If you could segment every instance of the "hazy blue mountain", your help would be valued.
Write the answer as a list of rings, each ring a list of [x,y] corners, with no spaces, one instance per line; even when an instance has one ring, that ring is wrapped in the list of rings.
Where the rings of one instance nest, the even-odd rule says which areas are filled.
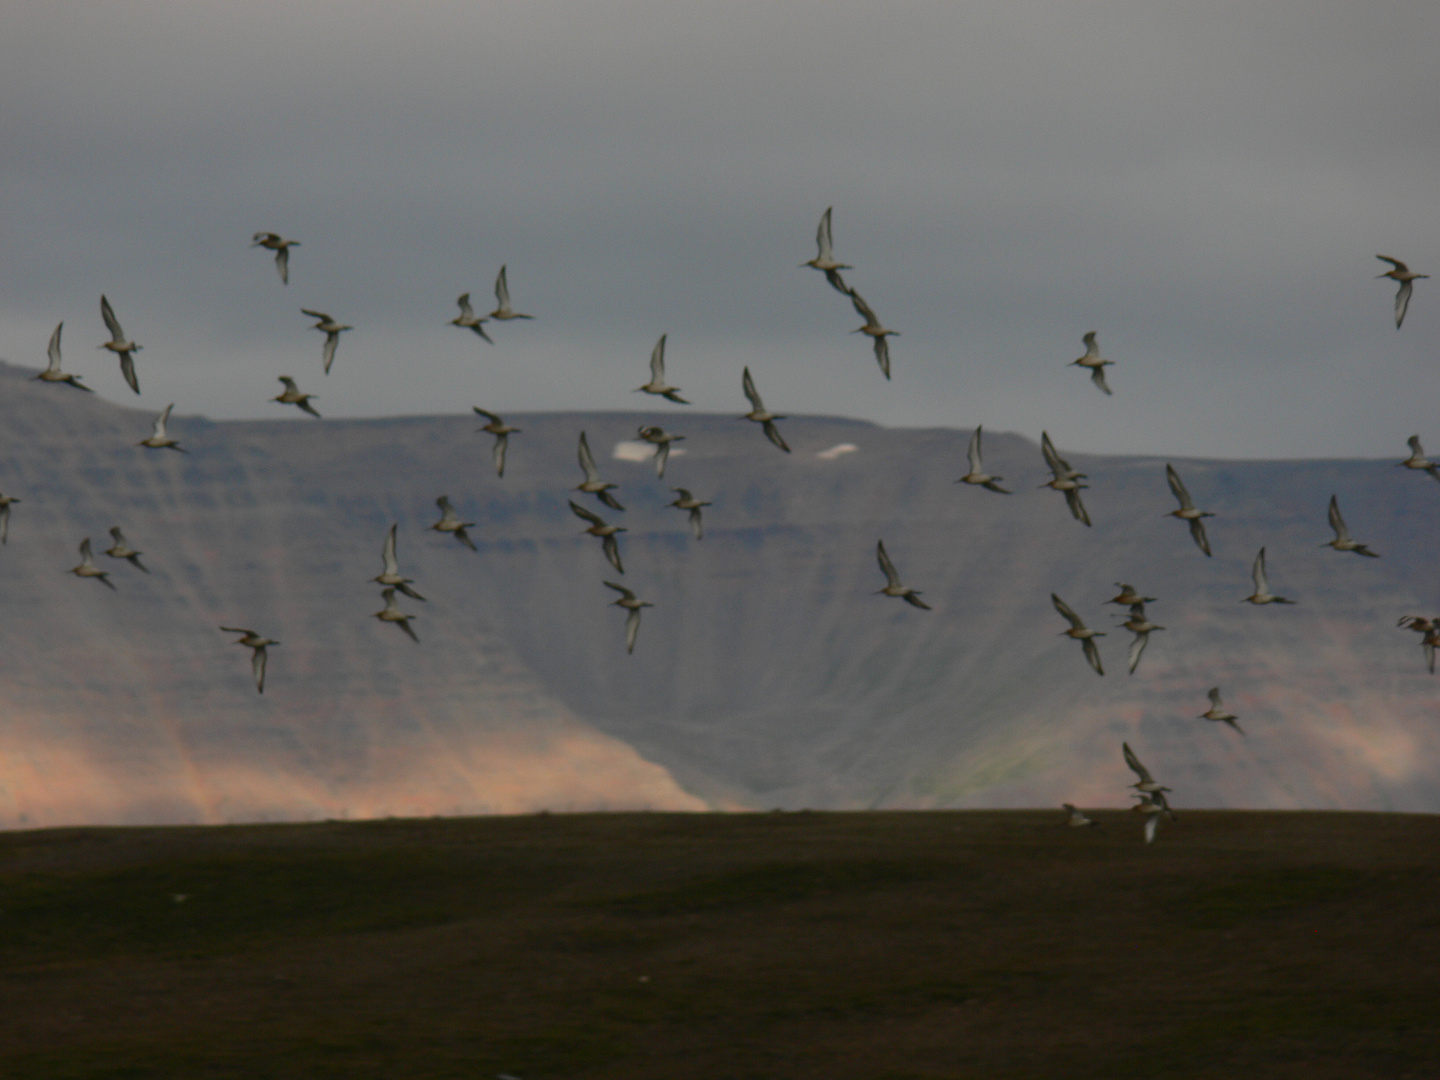
[[[517,414],[505,478],[495,477],[481,420],[468,416],[215,423],[177,413],[170,428],[189,454],[137,448],[153,417],[0,365],[0,491],[19,497],[0,558],[5,642],[0,697],[0,822],[202,820],[612,807],[866,807],[1121,804],[1130,779],[1119,750],[1127,739],[1182,805],[1440,809],[1440,682],[1426,672],[1418,635],[1394,628],[1400,614],[1440,614],[1430,543],[1440,524],[1440,483],[1382,461],[1174,462],[1208,519],[1214,559],[1194,547],[1164,480],[1165,458],[1067,457],[1088,476],[1089,529],[1048,489],[1035,433],[985,435],[986,466],[1016,492],[1009,497],[957,484],[970,431],[889,429],[841,419],[792,417],[779,425],[794,452],[779,452],[753,424],[667,405],[634,414]],[[398,522],[401,567],[429,603],[401,598],[422,642],[377,621],[381,542]],[[1160,598],[1148,611],[1160,625],[1134,677],[1127,675],[1115,581]],[[660,482],[650,463],[613,456],[643,422],[685,435]],[[1053,590],[1099,629],[1106,676],[1093,674],[1048,599]],[[577,492],[576,436],[584,429],[625,513]],[[570,498],[623,526],[621,578],[566,504]],[[249,653],[216,628],[224,622],[276,637],[263,698],[250,682]],[[1323,549],[1330,494],[1379,560]],[[905,582],[922,591],[929,613],[884,596],[874,548],[882,537]],[[606,580],[622,581],[649,602],[632,657]],[[1274,588],[1296,606],[1251,608],[1250,562],[1265,544]],[[469,522],[478,552],[430,529],[444,493]],[[86,535],[118,589],[68,575]],[[1196,719],[1216,683],[1248,734]],[[694,541],[670,487],[707,499],[704,541]],[[102,556],[118,524],[154,573]]]

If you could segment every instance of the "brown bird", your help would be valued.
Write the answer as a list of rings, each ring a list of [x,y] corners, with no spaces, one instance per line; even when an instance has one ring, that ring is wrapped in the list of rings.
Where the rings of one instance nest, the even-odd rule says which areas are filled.
[[[877,543],[877,559],[879,566],[887,580],[887,585],[876,593],[904,599],[908,603],[920,609],[931,610],[930,606],[919,599],[920,593],[912,588],[902,585],[899,576],[884,547],[883,540]]]
[[[111,340],[99,346],[110,351],[118,356],[123,376],[127,383],[136,394],[140,393],[133,357],[142,347],[126,337],[106,297],[102,293],[101,302],[101,315],[111,335]]]
[[[820,220],[816,235],[818,251],[817,257],[799,265],[812,267],[823,272],[830,285],[839,292],[849,295],[850,291],[838,270],[853,268],[846,264],[841,264],[834,258],[831,222],[833,207],[827,207]]]
[[[1399,282],[1400,286],[1395,299],[1394,313],[1397,331],[1403,321],[1413,289],[1413,281],[1419,279],[1427,279],[1429,275],[1413,273],[1402,261],[1378,254],[1377,259],[1391,264],[1392,269],[1376,277],[1378,278],[1389,278]]]
[[[523,430],[509,425],[497,415],[477,407],[471,407],[475,413],[487,419],[487,423],[477,430],[492,433],[496,437],[492,449],[492,456],[498,476],[503,477],[504,472],[509,435],[519,433]]]
[[[1062,600],[1052,592],[1051,597],[1053,606],[1071,625],[1069,629],[1061,632],[1065,636],[1081,641],[1086,659],[1098,675],[1104,675],[1101,659],[1094,638],[1106,635],[1102,632],[1089,629],[1074,611]]]
[[[440,521],[430,526],[430,530],[453,534],[457,540],[473,551],[477,550],[466,532],[466,528],[473,527],[475,523],[462,522],[450,502],[447,496],[443,495],[436,499],[436,505],[442,510],[442,517]]]
[[[614,568],[620,573],[624,573],[618,549],[617,533],[627,530],[623,527],[608,524],[597,515],[572,501],[568,503],[576,516],[590,524],[584,531],[588,534],[601,539],[604,554]]]
[[[1202,519],[1215,514],[1199,510],[1195,506],[1194,502],[1172,465],[1167,464],[1166,469],[1167,481],[1172,492],[1181,505],[1178,509],[1167,514],[1187,522],[1193,541],[1208,558],[1212,554]]]
[[[272,232],[258,232],[253,235],[251,247],[259,246],[275,252],[274,261],[282,283],[288,285],[288,248],[295,246],[301,246],[299,242],[295,241],[284,240],[280,235]]]
[[[63,320],[54,330],[47,349],[48,368],[36,375],[36,379],[49,382],[64,382],[87,392],[91,389],[78,382],[79,376],[64,373],[61,369],[61,334],[63,327]]]
[[[871,308],[857,292],[850,288],[848,292],[857,313],[866,320],[864,325],[851,333],[863,333],[872,338],[874,354],[881,370],[887,380],[891,379],[891,365],[887,341],[887,336],[900,336],[899,332],[884,328]]]
[[[221,630],[228,633],[237,633],[243,636],[233,644],[245,646],[252,649],[252,673],[259,693],[263,693],[267,662],[267,648],[271,645],[279,645],[279,641],[256,634],[252,629],[221,626]]]

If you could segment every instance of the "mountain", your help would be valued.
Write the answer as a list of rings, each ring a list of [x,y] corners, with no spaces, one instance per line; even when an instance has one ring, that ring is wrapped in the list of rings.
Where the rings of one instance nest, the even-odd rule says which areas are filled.
[[[5,614],[0,686],[0,825],[206,821],[570,809],[835,808],[1121,804],[1129,781],[1119,744],[1127,740],[1182,806],[1440,809],[1439,681],[1426,672],[1418,635],[1394,627],[1401,614],[1440,614],[1428,544],[1440,525],[1440,483],[1383,461],[1173,461],[1207,518],[1214,558],[1195,548],[1165,483],[1165,458],[1066,456],[1085,474],[1092,529],[1071,519],[1030,437],[987,432],[984,463],[1015,495],[958,486],[970,431],[893,429],[838,418],[792,417],[779,424],[794,453],[782,453],[752,424],[666,405],[644,414],[518,414],[503,480],[475,416],[222,422],[175,415],[169,431],[189,453],[139,448],[153,417],[0,364],[0,492],[19,497],[0,558]],[[378,621],[381,542],[397,522],[401,568],[429,602],[400,598],[421,643]],[[1135,675],[1127,675],[1115,581],[1160,598],[1147,609],[1160,625]],[[626,510],[620,514],[577,492],[576,437],[582,429]],[[618,525],[626,574],[617,576],[566,504],[571,498]],[[1107,674],[1096,676],[1050,603],[1054,591],[1097,629]],[[247,626],[275,639],[263,697],[251,682],[249,656],[218,625]],[[645,422],[683,435],[662,482],[632,441]],[[933,611],[878,595],[877,539]],[[1332,493],[1375,560],[1329,550],[1325,508]],[[648,602],[633,656],[607,580],[623,582]],[[1295,606],[1248,606],[1251,560],[1266,546],[1272,587]],[[431,529],[442,493],[473,526],[474,551]],[[68,574],[87,535],[117,589]],[[706,499],[704,541],[693,540],[671,485]],[[1248,734],[1197,719],[1214,684]],[[118,524],[153,573],[100,555]]]

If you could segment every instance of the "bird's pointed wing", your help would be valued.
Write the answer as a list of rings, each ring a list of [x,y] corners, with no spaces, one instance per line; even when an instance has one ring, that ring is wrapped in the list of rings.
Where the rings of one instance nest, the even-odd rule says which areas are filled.
[[[113,341],[120,342],[125,340],[123,331],[106,297],[102,293],[101,302],[101,308],[102,318],[111,334]]]
[[[657,446],[654,458],[657,478],[663,478],[670,451],[670,443],[667,441],[661,443]]]
[[[1418,434],[1408,438],[1407,443],[1411,450],[1414,456],[1423,458],[1424,454]]]
[[[863,298],[852,288],[849,293],[853,306],[859,315],[866,320],[866,324],[870,326],[880,326],[879,322],[873,311]]]
[[[886,336],[877,336],[874,340],[874,353],[879,366],[888,381],[891,377],[891,371],[890,356],[888,350],[888,342]]]
[[[1091,521],[1079,493],[1078,489],[1071,488],[1064,492],[1068,506],[1072,512],[1072,516],[1087,526],[1091,526]]]
[[[783,438],[773,420],[766,420],[762,426],[765,434],[771,442],[783,451],[789,453],[790,449]]]
[[[833,261],[832,211],[834,207],[828,207],[821,217],[817,230],[816,239],[818,250],[817,261],[822,262]]]
[[[1197,518],[1188,522],[1192,539],[1204,554],[1211,556],[1211,551],[1203,521]]]
[[[239,628],[235,627],[221,626],[220,629],[225,632],[234,633],[238,633],[248,635],[252,635],[255,631],[245,628]]]
[[[382,557],[385,575],[399,575],[396,548],[397,524],[392,523],[382,547]]]
[[[1404,273],[1408,273],[1408,267],[1402,262],[1394,258],[1382,255],[1376,255],[1377,259],[1391,264],[1394,270]]]
[[[288,247],[281,247],[276,251],[275,260],[276,267],[283,284],[288,285]]]
[[[47,352],[49,363],[48,371],[59,372],[61,363],[61,334],[63,327],[63,320],[56,327],[49,341]]]
[[[333,363],[339,338],[339,332],[328,332],[326,338],[323,351],[324,371],[328,375]]]
[[[126,547],[130,546],[126,542],[122,531],[119,525],[109,528],[109,532],[117,546],[122,546]]]
[[[1057,611],[1070,623],[1074,629],[1082,630],[1087,628],[1076,613],[1056,594],[1051,594],[1052,603]]]
[[[312,309],[301,309],[302,313],[323,322],[331,322],[335,321],[328,314]]]
[[[743,369],[742,388],[745,395],[750,402],[754,411],[759,412],[764,412],[763,403],[755,387],[751,374],[747,366]]]
[[[635,600],[635,595],[632,590],[613,582],[605,581],[603,584],[621,594],[623,599],[628,600]]]
[[[1091,331],[1084,334],[1082,339],[1086,347],[1086,351],[1084,359],[1089,359],[1098,358],[1099,352],[1097,342],[1097,332]]]
[[[1223,709],[1221,694],[1218,686],[1210,689],[1207,694],[1213,708],[1218,709]]]
[[[888,587],[901,587],[900,578],[883,545],[883,541],[878,541],[877,546],[877,560],[880,568],[887,579]]]
[[[655,384],[664,384],[664,356],[667,334],[663,334],[652,351],[650,362],[651,379]]]
[[[298,393],[298,388],[294,379],[289,376],[279,376],[277,380],[282,382],[288,392],[294,393]]]
[[[1122,747],[1126,764],[1137,776],[1142,783],[1154,783],[1153,778],[1146,768],[1126,743],[1122,743]]]
[[[981,441],[981,427],[977,426],[972,435],[967,452],[970,470],[971,474],[980,474],[982,471]]]
[[[641,618],[641,613],[639,609],[631,609],[628,614],[626,622],[626,647],[628,653],[633,653]]]
[[[607,558],[619,573],[624,573],[622,562],[618,550],[618,542],[614,534],[603,537],[602,548]]]
[[[689,521],[694,535],[697,540],[703,540],[703,525],[701,509],[698,505],[689,511]]]
[[[1328,510],[1328,517],[1329,523],[1336,535],[1336,539],[1341,542],[1347,542],[1351,540],[1348,530],[1339,509],[1337,496],[1332,495]]]
[[[1144,837],[1147,844],[1153,843],[1154,838],[1158,829],[1158,824],[1160,815],[1156,813],[1147,814],[1144,829]]]
[[[1086,659],[1098,674],[1104,676],[1103,668],[1098,650],[1098,646],[1093,638],[1086,638],[1083,642],[1083,649]]]
[[[1128,659],[1128,669],[1130,674],[1134,673],[1145,648],[1148,643],[1149,632],[1136,633],[1129,650]]]
[[[1113,396],[1113,392],[1109,389],[1103,367],[1097,367],[1092,370],[1092,380],[1098,388],[1108,395]]]
[[[496,467],[497,476],[503,477],[508,441],[508,434],[502,434],[497,436],[492,449],[492,458]]]
[[[507,267],[502,265],[495,282],[495,293],[499,310],[508,310],[511,305],[507,276]]]
[[[474,317],[474,312],[470,300],[470,295],[468,292],[463,294],[457,299],[457,303],[460,309],[461,315],[460,317],[466,319]]]
[[[254,649],[252,660],[252,670],[256,683],[258,692],[263,693],[267,661],[267,650],[264,646]]]
[[[1257,594],[1262,595],[1270,593],[1265,568],[1265,548],[1261,547],[1252,567],[1252,578]]]
[[[1194,504],[1191,496],[1171,464],[1166,465],[1166,476],[1170,489],[1179,502],[1181,509],[1186,510],[1194,509]]]
[[[579,437],[577,454],[579,463],[586,476],[586,481],[592,483],[600,481],[599,473],[588,445],[586,434],[583,430]]]
[[[605,521],[596,514],[586,508],[579,505],[572,500],[569,505],[575,515],[585,520],[598,527],[605,527]]]
[[[155,437],[163,439],[167,437],[166,430],[167,422],[173,408],[173,403],[170,403],[156,418],[153,425],[153,433]]]
[[[1408,280],[1401,283],[1395,299],[1395,318],[1397,330],[1399,329],[1403,321],[1413,289],[1413,281]]]
[[[477,414],[485,418],[491,423],[502,424],[501,418],[498,415],[478,407],[472,407],[472,410]]]

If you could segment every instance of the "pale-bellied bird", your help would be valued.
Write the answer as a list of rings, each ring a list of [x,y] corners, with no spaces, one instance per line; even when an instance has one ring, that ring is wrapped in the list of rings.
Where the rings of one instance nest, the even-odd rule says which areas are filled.
[[[681,404],[690,404],[679,396],[680,388],[667,384],[665,380],[665,350],[668,334],[662,334],[654,348],[650,360],[650,381],[634,391],[661,396],[673,402]]]
[[[457,299],[457,303],[460,309],[460,315],[451,320],[449,324],[470,330],[489,343],[494,344],[493,340],[488,336],[483,328],[483,324],[489,320],[476,316],[470,301],[470,293],[466,292]]]
[[[318,320],[312,328],[325,333],[326,339],[323,348],[323,359],[324,373],[328,375],[334,359],[340,333],[354,328],[350,325],[341,324],[332,317],[324,313],[309,309],[301,309],[302,313]]]
[[[396,588],[385,588],[381,593],[386,605],[382,611],[374,613],[374,617],[382,621],[392,623],[399,626],[412,640],[418,643],[418,637],[408,621],[416,616],[405,614],[400,611],[395,596]]]
[[[184,449],[180,447],[177,441],[167,435],[167,422],[173,408],[172,402],[154,419],[151,436],[140,441],[137,445],[155,449],[167,448],[185,453]]]
[[[1042,432],[1041,448],[1043,457],[1053,474],[1052,480],[1040,485],[1063,493],[1072,516],[1087,526],[1091,526],[1091,522],[1078,492],[1089,487],[1077,481],[1086,475],[1075,471],[1055,450],[1046,432]]]
[[[99,346],[110,351],[118,356],[122,374],[127,383],[136,394],[140,393],[134,362],[133,355],[143,348],[126,337],[106,297],[102,294],[100,305],[102,317],[111,335],[111,340]]]
[[[1063,802],[1062,806],[1068,813],[1064,825],[1074,828],[1099,826],[1099,822],[1090,819],[1080,810],[1072,804]]]
[[[620,606],[628,611],[626,623],[626,651],[632,655],[639,627],[642,607],[655,606],[649,602],[639,601],[631,590],[621,585],[606,580],[606,586],[622,594],[620,598],[613,602],[613,606]]]
[[[1212,554],[1202,519],[1209,516],[1216,516],[1211,512],[1202,511],[1196,508],[1193,499],[1171,464],[1167,464],[1166,469],[1167,481],[1172,492],[1179,502],[1180,508],[1167,514],[1187,523],[1196,546],[1208,557]]]
[[[639,438],[656,446],[654,457],[657,478],[663,478],[672,443],[676,441],[683,441],[686,437],[679,435],[667,433],[660,426],[641,426],[638,430]]]
[[[78,380],[79,376],[64,373],[61,369],[61,334],[63,326],[63,321],[57,325],[51,336],[47,350],[48,366],[46,370],[39,373],[35,378],[43,381],[67,383],[81,390],[90,391],[89,387],[82,385]]]
[[[140,570],[148,574],[149,570],[140,561],[139,556],[144,553],[130,547],[119,526],[110,527],[109,532],[113,540],[113,545],[103,552],[108,556],[127,560]]]
[[[1147,596],[1143,596],[1136,592],[1132,586],[1126,583],[1116,582],[1116,586],[1122,590],[1119,594],[1106,602],[1128,607],[1138,603],[1154,602],[1158,598]]]
[[[1130,606],[1129,618],[1122,623],[1123,628],[1130,630],[1135,636],[1130,646],[1128,657],[1128,669],[1130,674],[1134,673],[1148,642],[1150,633],[1166,628],[1149,620],[1146,614],[1143,601],[1137,601]]]
[[[615,510],[625,510],[609,492],[618,487],[614,484],[602,482],[587,440],[586,434],[583,430],[579,435],[577,454],[578,460],[586,478],[575,490],[595,495],[601,502]]]
[[[309,403],[313,399],[317,399],[317,395],[300,392],[294,379],[286,374],[278,377],[285,388],[281,394],[269,400],[276,402],[295,405],[303,411],[317,418],[321,418],[321,414]]]
[[[233,644],[245,646],[252,649],[252,672],[258,692],[263,693],[267,662],[267,648],[271,645],[277,645],[281,642],[258,635],[255,631],[244,628],[221,626],[221,630],[228,633],[237,633],[243,636]]]
[[[423,601],[426,599],[411,587],[412,579],[406,579],[399,573],[396,549],[397,524],[392,523],[382,547],[382,556],[383,568],[382,573],[371,580],[384,586],[392,587],[412,598]]]
[[[1081,641],[1086,659],[1097,673],[1103,676],[1104,672],[1095,638],[1106,635],[1102,632],[1089,629],[1074,611],[1053,592],[1050,598],[1055,608],[1071,625],[1069,629],[1061,632],[1063,636],[1068,636],[1075,640]]]
[[[617,532],[628,531],[623,527],[608,524],[597,515],[572,501],[568,504],[576,516],[589,523],[584,532],[602,539],[602,547],[606,557],[618,573],[624,573],[618,549]]]
[[[299,241],[285,240],[278,234],[271,232],[258,232],[253,235],[251,247],[259,246],[275,252],[274,259],[277,271],[283,283],[288,285],[288,248],[301,245]]]
[[[1253,594],[1242,601],[1257,605],[1274,604],[1294,604],[1292,600],[1273,594],[1270,590],[1266,573],[1266,563],[1265,548],[1261,547],[1252,566],[1252,578],[1255,590]]]
[[[977,425],[969,443],[967,453],[970,472],[955,482],[981,486],[991,491],[1004,494],[1012,494],[1008,490],[1001,488],[998,483],[1003,477],[986,474],[983,468],[981,448],[982,427]]]
[[[879,566],[887,580],[887,585],[876,593],[903,599],[911,605],[924,610],[933,610],[919,599],[920,593],[909,587],[902,585],[899,576],[884,547],[882,540],[877,545],[877,559]]]
[[[1427,472],[1438,481],[1440,481],[1440,468],[1437,463],[1426,458],[1418,435],[1411,435],[1407,441],[1412,452],[1410,457],[1396,465],[1414,470],[1422,470]]]
[[[1321,544],[1320,546],[1329,546],[1338,551],[1352,551],[1360,555],[1370,557],[1380,557],[1365,545],[1352,539],[1338,507],[1337,496],[1332,495],[1328,509],[1329,524],[1336,534],[1333,540]]]
[[[1159,796],[1163,806],[1163,793],[1172,790],[1158,784],[1147,769],[1129,747],[1127,743],[1122,742],[1122,748],[1126,765],[1138,776],[1138,781],[1130,786],[1135,788],[1141,793],[1152,797]]]
[[[874,355],[881,370],[887,380],[891,379],[891,365],[887,340],[887,336],[900,336],[899,332],[884,328],[873,311],[863,298],[852,289],[848,289],[848,294],[857,313],[866,320],[864,325],[851,333],[863,333],[872,338]]]
[[[1210,689],[1207,695],[1211,703],[1210,708],[1199,717],[1209,721],[1226,723],[1244,737],[1245,733],[1236,722],[1238,717],[1224,709],[1218,686]]]
[[[1112,394],[1105,377],[1104,366],[1113,365],[1115,362],[1100,357],[1098,345],[1096,340],[1097,332],[1091,331],[1083,335],[1083,341],[1086,346],[1087,351],[1082,357],[1072,361],[1070,366],[1081,366],[1090,370],[1092,380],[1097,387],[1108,395]]]
[[[100,570],[94,563],[88,536],[81,543],[78,549],[82,559],[82,564],[72,568],[70,572],[81,578],[94,578],[99,580],[108,587],[115,591],[116,586],[108,580],[108,572]]]
[[[812,267],[823,272],[832,287],[843,294],[849,295],[850,291],[838,270],[853,268],[849,265],[839,263],[834,257],[831,219],[833,207],[827,207],[820,220],[816,235],[817,257],[799,265]]]
[[[474,412],[489,421],[476,431],[492,433],[496,437],[492,449],[492,456],[498,476],[503,477],[507,452],[509,435],[519,433],[523,430],[507,424],[498,415],[480,408],[471,406]]]
[[[516,319],[532,320],[533,316],[516,312],[511,305],[507,276],[507,267],[502,265],[496,280],[494,289],[497,301],[497,308],[491,312],[489,317],[501,321],[506,321]]]
[[[1389,278],[1399,282],[1400,286],[1396,295],[1394,312],[1397,331],[1403,321],[1413,289],[1413,281],[1419,279],[1427,279],[1430,275],[1413,273],[1403,262],[1384,255],[1376,255],[1377,259],[1391,264],[1392,269],[1376,277],[1378,278]]]
[[[776,427],[775,421],[786,418],[767,411],[757,390],[747,365],[743,370],[742,379],[742,390],[753,407],[750,412],[741,417],[761,424],[765,435],[775,446],[788,453],[790,449]]]
[[[466,528],[473,527],[475,523],[462,522],[447,496],[443,495],[436,499],[436,504],[442,512],[441,520],[430,526],[431,530],[454,535],[457,540],[473,551],[477,550],[466,532]]]
[[[688,511],[690,527],[697,541],[703,539],[702,508],[713,504],[698,500],[693,496],[689,490],[682,488],[672,488],[679,496],[676,501],[670,502],[669,506]]]

